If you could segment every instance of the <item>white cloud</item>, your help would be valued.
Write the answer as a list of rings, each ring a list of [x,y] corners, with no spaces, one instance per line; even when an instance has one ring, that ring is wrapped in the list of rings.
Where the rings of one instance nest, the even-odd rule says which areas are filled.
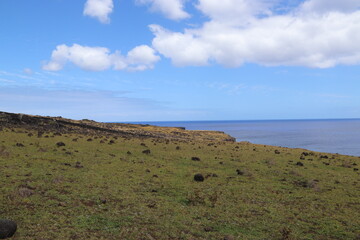
[[[184,66],[188,65],[197,66],[207,65],[209,58],[210,58],[209,53],[212,46],[206,42],[202,40],[193,34],[189,33],[182,33],[172,32],[165,29],[157,25],[150,25],[150,29],[156,36],[153,40],[153,46],[162,54],[166,57],[171,58],[173,62],[176,66]]]
[[[129,69],[137,71],[140,70],[140,71],[153,68],[155,63],[160,60],[160,56],[155,55],[155,50],[146,45],[142,45],[134,48],[130,51],[128,52],[127,57],[127,62],[129,66]]]
[[[341,12],[352,12],[360,9],[360,1],[358,0],[310,0],[305,2],[302,6],[301,11],[307,12],[310,13],[324,13],[336,11]]]
[[[184,6],[185,0],[136,0],[136,3],[144,5],[150,5],[150,7],[151,11],[158,12],[162,13],[166,17],[173,20],[179,20],[187,18],[191,17],[190,16],[187,12],[184,11]]]
[[[243,25],[250,21],[254,17],[261,14],[265,15],[270,13],[269,8],[272,4],[271,5],[272,1],[268,0],[221,0],[223,1],[215,0],[199,0],[197,7],[201,12],[211,18],[212,20],[220,22],[233,23],[237,25]]]
[[[170,58],[175,65],[182,66],[196,66],[216,63],[230,67],[238,67],[245,63],[255,63],[268,66],[288,65],[321,68],[332,67],[339,64],[351,65],[360,63],[360,11],[357,4],[352,3],[360,1],[342,1],[345,5],[337,4],[339,1],[310,0],[286,14],[278,15],[270,11],[274,6],[275,1],[255,0],[226,0],[222,1],[208,0],[199,0],[197,8],[211,19],[198,28],[185,29],[181,32],[174,32],[157,25],[149,25],[155,36],[152,43],[154,48],[165,57]],[[326,14],[321,14],[326,10]]]
[[[28,75],[32,75],[33,73],[32,69],[28,68],[25,68],[23,71],[24,73]]]
[[[110,19],[109,16],[112,12],[114,7],[113,0],[88,0],[85,4],[83,14],[86,16],[88,16],[96,18],[102,23],[110,23]]]
[[[117,70],[141,71],[153,68],[155,63],[161,59],[156,54],[154,50],[148,46],[144,45],[136,47],[130,51],[127,56],[123,56],[119,51],[111,54],[109,49],[102,47],[93,47],[83,46],[76,44],[70,46],[64,45],[58,45],[52,53],[50,61],[43,65],[43,69],[49,71],[59,71],[65,66],[67,62],[70,62],[84,70],[93,71],[103,71],[113,67],[116,71]]]

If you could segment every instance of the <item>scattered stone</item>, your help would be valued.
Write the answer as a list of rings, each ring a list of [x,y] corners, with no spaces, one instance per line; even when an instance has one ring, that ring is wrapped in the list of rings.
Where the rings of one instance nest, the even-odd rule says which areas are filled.
[[[177,145],[176,150],[180,150],[181,149],[179,145],[178,147]]]
[[[244,172],[238,169],[236,171],[238,175],[244,175]]]
[[[55,144],[59,147],[66,146],[65,143],[61,142],[59,142]]]
[[[146,207],[151,208],[156,208],[156,202],[152,202],[146,205],[148,206]]]
[[[305,165],[301,162],[297,162],[296,165],[299,166],[303,166]]]
[[[16,143],[16,146],[19,147],[23,147],[25,146],[21,143]]]
[[[204,230],[206,232],[210,232],[214,231],[214,228],[212,227],[205,227]]]
[[[194,161],[199,161],[202,160],[198,157],[192,157],[191,160]]]
[[[359,169],[357,168],[353,168],[354,171],[359,171]]]
[[[195,174],[194,176],[194,180],[198,182],[203,182],[204,180],[204,176],[201,174]]]
[[[276,154],[280,154],[280,151],[279,150],[275,150],[274,153]]]
[[[325,155],[321,155],[320,158],[324,159],[328,159],[329,157]]]
[[[103,197],[99,198],[99,199],[102,204],[106,204],[107,203],[107,199]]]
[[[129,155],[133,154],[129,151],[127,151],[127,154]]]
[[[115,141],[114,140],[110,140],[108,144],[111,145],[111,144],[115,144]]]
[[[20,187],[18,191],[19,196],[25,198],[32,196],[34,193],[33,189],[31,189],[28,187]]]
[[[294,183],[297,187],[298,186],[306,188],[309,187],[309,182],[304,180],[297,180],[299,181],[295,181]]]
[[[33,133],[29,133],[28,136],[31,137],[33,136]]]
[[[0,219],[0,239],[4,239],[11,238],[15,233],[17,229],[17,223],[13,221],[10,220]]]
[[[304,156],[308,156],[310,154],[307,152],[303,152],[302,155]]]
[[[76,162],[75,167],[76,168],[83,168],[83,166],[80,162]]]
[[[72,139],[73,142],[77,142],[78,140],[78,138],[76,138]]]
[[[92,140],[94,139],[90,138],[86,140],[89,142],[94,141]]]
[[[141,152],[144,154],[150,154],[152,152],[148,149]]]

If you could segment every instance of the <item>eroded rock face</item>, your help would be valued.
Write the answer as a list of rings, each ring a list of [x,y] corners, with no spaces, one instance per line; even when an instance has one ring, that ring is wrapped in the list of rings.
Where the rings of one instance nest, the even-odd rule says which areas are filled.
[[[12,237],[15,233],[17,229],[17,225],[16,222],[10,220],[0,219],[0,239],[6,239]]]
[[[22,127],[33,130],[37,130],[39,139],[44,133],[51,132],[55,132],[55,136],[59,136],[68,133],[78,133],[90,135],[99,134],[113,134],[118,136],[127,137],[155,138],[177,140],[184,140],[227,141],[234,142],[237,140],[223,132],[215,131],[189,131],[182,128],[166,128],[147,125],[142,125],[118,123],[105,123],[86,120],[75,120],[58,117],[51,117],[37,116],[22,114],[9,113],[0,111],[0,129],[3,127]],[[111,140],[108,144],[114,144],[115,140]]]

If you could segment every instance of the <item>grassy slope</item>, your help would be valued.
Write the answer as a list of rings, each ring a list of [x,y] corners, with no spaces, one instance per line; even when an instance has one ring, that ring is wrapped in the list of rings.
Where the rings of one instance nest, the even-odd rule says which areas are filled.
[[[19,228],[15,239],[203,239],[223,239],[227,236],[234,239],[360,239],[360,184],[358,167],[360,158],[306,151],[311,154],[300,160],[303,150],[282,148],[244,143],[193,141],[169,141],[159,139],[115,138],[111,136],[89,136],[78,134],[64,134],[57,136],[50,132],[38,138],[37,131],[5,128],[0,131],[0,218],[9,218],[18,222]],[[193,177],[197,172],[209,177],[203,182],[194,182]],[[151,149],[150,155],[141,152],[146,149]],[[64,142],[66,146],[58,147],[57,142]],[[296,162],[302,162],[305,166],[297,166]],[[202,161],[191,161],[196,156]],[[329,158],[319,158],[323,154]],[[243,174],[239,175],[236,170],[240,170]],[[20,142],[24,147],[15,145]],[[277,149],[281,154],[273,153]],[[112,139],[115,143],[109,144]]]

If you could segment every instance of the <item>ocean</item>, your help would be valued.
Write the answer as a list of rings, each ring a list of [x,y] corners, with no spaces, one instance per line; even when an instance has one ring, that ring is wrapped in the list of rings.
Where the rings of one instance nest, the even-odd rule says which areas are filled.
[[[184,127],[189,130],[209,130],[222,131],[236,138],[237,141],[248,141],[252,143],[286,147],[295,148],[302,148],[315,151],[334,153],[356,156],[360,156],[360,119],[331,119],[327,120],[265,120],[243,121],[190,121],[168,122],[141,122],[141,124],[149,124],[159,126],[180,127]]]

